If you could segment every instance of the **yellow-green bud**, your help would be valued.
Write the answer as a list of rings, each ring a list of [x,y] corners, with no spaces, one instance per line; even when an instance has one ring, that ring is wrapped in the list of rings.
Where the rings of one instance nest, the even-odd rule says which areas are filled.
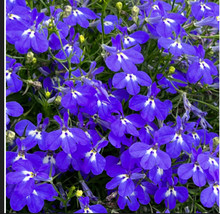
[[[119,14],[121,11],[123,6],[122,2],[117,2],[116,5],[117,10],[118,8]]]
[[[214,148],[218,146],[216,145],[219,145],[219,139],[220,138],[217,137],[213,138],[213,140]]]
[[[75,186],[71,186],[71,189],[70,187],[69,191],[67,195],[69,199],[70,198],[73,196],[73,191],[77,188]]]
[[[15,137],[15,132],[11,131],[12,130],[7,130],[6,133],[6,142],[12,143],[14,141]]]
[[[45,94],[46,98],[49,98],[51,96],[51,92],[47,91]]]
[[[80,43],[84,43],[85,39],[86,38],[82,35],[79,36]]]
[[[31,63],[34,57],[34,53],[30,51],[30,52],[27,53],[27,61],[25,62],[30,63]]]
[[[32,60],[33,64],[37,63],[37,58],[34,57]]]
[[[137,22],[139,13],[139,8],[137,6],[133,6],[132,11],[131,9],[132,14],[132,18],[135,23]]]
[[[57,96],[54,101],[54,102],[56,105],[60,105],[62,97],[61,96]]]
[[[175,71],[175,67],[174,66],[170,66],[169,69],[169,74],[173,74]]]
[[[83,191],[81,190],[77,190],[76,193],[76,197],[81,197],[83,195]]]
[[[72,7],[69,5],[67,5],[64,9],[63,18],[64,16],[64,18],[69,16],[70,15],[72,11]]]

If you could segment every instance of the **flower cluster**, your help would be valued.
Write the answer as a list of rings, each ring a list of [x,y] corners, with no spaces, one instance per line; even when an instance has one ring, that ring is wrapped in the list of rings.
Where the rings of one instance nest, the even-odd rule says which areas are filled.
[[[147,212],[185,212],[190,204],[195,204],[191,211],[216,212],[219,205],[219,158],[217,105],[219,79],[217,70],[218,58],[219,7],[216,3],[203,0],[187,2],[181,0],[161,1],[145,0],[120,2],[108,1],[70,0],[64,4],[54,0],[42,1],[6,0],[6,36],[7,42],[6,65],[6,119],[7,143],[6,163],[7,173],[6,177],[7,187],[6,195],[9,200],[10,208],[15,211],[44,212],[71,211],[75,213],[107,213],[121,210]]]

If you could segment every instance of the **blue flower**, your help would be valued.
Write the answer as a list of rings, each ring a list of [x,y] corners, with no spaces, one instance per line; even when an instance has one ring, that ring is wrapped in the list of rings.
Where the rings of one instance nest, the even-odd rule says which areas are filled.
[[[19,70],[22,65],[19,63],[14,63],[17,61],[14,59],[12,59],[8,57],[6,57],[6,62],[7,60],[6,67],[6,77],[7,89],[8,93],[15,93],[21,90],[23,83],[21,79],[20,81],[20,77],[16,74]]]
[[[148,74],[142,71],[135,71],[137,72],[132,72],[126,73],[124,72],[115,74],[112,80],[112,83],[115,88],[121,89],[125,87],[126,87],[128,93],[132,95],[135,95],[139,93],[140,92],[140,88],[139,84],[142,86],[149,86],[153,83],[148,75]]]
[[[89,197],[79,197],[78,200],[79,200],[81,209],[75,212],[76,213],[107,213],[107,210],[103,206],[99,204],[93,205],[89,205]]]
[[[15,126],[15,130],[18,135],[22,136],[25,130],[26,130],[25,135],[26,137],[24,141],[24,144],[27,149],[31,149],[32,148],[37,144],[38,144],[40,149],[43,150],[47,150],[47,148],[45,146],[45,141],[47,134],[47,132],[45,131],[49,123],[49,118],[45,118],[42,124],[41,123],[42,117],[42,113],[39,113],[37,116],[37,126],[36,126],[28,120],[22,120],[18,122]]]
[[[56,192],[51,184],[45,184],[34,184],[33,190],[26,196],[25,196],[22,194],[20,194],[16,191],[15,190],[10,198],[10,204],[11,208],[15,211],[20,211],[26,204],[28,208],[28,210],[32,213],[37,213],[41,211],[43,209],[44,205],[44,200],[50,201],[54,201],[55,200],[54,196],[58,196],[58,193]]]
[[[6,125],[8,125],[10,121],[9,117],[7,116],[18,117],[23,114],[23,110],[24,111],[22,106],[18,103],[15,101],[9,101],[11,102],[7,102],[6,105]]]
[[[15,41],[14,45],[17,51],[22,54],[26,54],[31,47],[35,53],[42,53],[46,51],[47,51],[48,47],[49,47],[47,39],[47,32],[46,28],[42,29],[40,24],[43,20],[44,18],[44,14],[42,13],[38,13],[36,8],[34,8],[31,13],[30,16],[29,22],[26,22],[25,24],[17,26],[14,26],[14,23],[9,23],[7,26],[7,30],[11,31],[12,34],[13,32],[13,37],[10,37],[10,39],[14,39]]]
[[[91,10],[89,8],[83,7],[77,7],[77,1],[73,0],[69,0],[70,3],[72,7],[70,15],[66,18],[63,18],[64,22],[69,25],[71,26],[75,26],[77,24],[84,28],[88,28],[89,26],[89,21],[86,19],[90,19],[89,20],[97,18],[96,14]]]
[[[35,181],[49,181],[49,176],[46,172],[45,174],[45,169],[47,169],[47,167],[43,166],[42,167],[34,168],[34,165],[28,160],[23,160],[21,159],[13,163],[12,167],[15,172],[11,172],[7,173],[6,178],[6,182],[9,184],[17,184],[14,191],[18,194],[24,197],[26,197],[32,193],[34,189],[35,183]]]
[[[188,191],[186,187],[180,186],[176,186],[178,181],[178,180],[175,176],[174,179],[169,179],[167,187],[160,187],[156,192],[154,196],[155,202],[158,204],[160,204],[162,200],[165,200],[165,205],[170,209],[174,209],[176,206],[176,200],[177,200],[182,203],[186,201],[188,198]]]
[[[156,98],[156,96],[160,91],[159,87],[158,89],[157,87],[155,81],[151,86],[149,91],[148,92],[147,96],[141,95],[136,95],[131,98],[129,102],[129,108],[136,111],[141,111],[141,116],[148,121],[151,122],[153,121],[155,117],[160,120],[165,120],[169,112],[172,108],[172,104],[170,100],[166,100],[163,102]]]
[[[63,122],[62,119],[57,115],[55,115],[54,118],[59,124],[60,125],[60,129],[50,132],[48,134],[45,141],[47,145],[47,149],[54,151],[55,150],[62,146],[63,151],[68,154],[77,150],[77,144],[79,143],[83,145],[89,144],[88,143],[88,139],[84,132],[81,129],[77,128],[69,128],[68,124],[68,120],[69,116],[67,112],[66,114],[65,112]]]
[[[139,64],[143,62],[144,60],[143,56],[140,52],[138,47],[138,51],[135,47],[137,46],[127,49],[123,49],[121,46],[121,36],[118,34],[115,39],[113,37],[112,40],[112,47],[105,45],[103,45],[103,47],[106,51],[110,53],[110,57],[109,55],[105,60],[107,67],[111,70],[115,72],[119,71],[122,68],[124,71],[129,73],[131,71],[135,72],[136,70],[137,72],[137,66],[136,68],[135,64]]]
[[[197,47],[195,47],[196,51],[196,56],[195,60],[189,67],[187,73],[187,78],[190,83],[195,83],[200,80],[202,84],[212,84],[213,82],[212,75],[217,75],[218,73],[216,66],[213,63],[213,62],[208,59],[204,59],[205,55],[205,52],[201,44]]]

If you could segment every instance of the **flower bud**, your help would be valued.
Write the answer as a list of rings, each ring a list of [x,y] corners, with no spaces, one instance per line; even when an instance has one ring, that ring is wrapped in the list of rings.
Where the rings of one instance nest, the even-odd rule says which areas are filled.
[[[117,10],[118,8],[119,14],[121,11],[123,6],[122,2],[117,2],[116,5]]]
[[[47,91],[45,94],[45,95],[47,99],[51,96],[51,92]]]
[[[139,13],[139,8],[137,6],[133,6],[132,11],[131,9],[132,14],[132,18],[135,23],[137,22]]]
[[[67,5],[64,9],[63,18],[64,16],[64,18],[69,16],[70,15],[72,11],[72,7],[69,5]]]
[[[27,56],[27,61],[25,62],[30,63],[31,63],[34,57],[34,53],[30,51],[28,52],[26,58]]]
[[[79,36],[80,43],[84,43],[85,39],[86,38],[82,35]]]
[[[11,131],[12,130],[7,130],[6,133],[6,142],[13,143],[13,142],[15,138],[15,132]]]
[[[220,138],[217,137],[213,138],[213,140],[214,148],[218,146],[219,144],[219,139]]]
[[[173,74],[175,71],[175,67],[174,66],[170,66],[169,69],[169,74]]]
[[[73,197],[73,191],[77,188],[74,186],[75,185],[71,186],[67,195],[68,199],[69,198]]]
[[[83,195],[83,191],[81,190],[77,190],[76,193],[76,197],[81,197]]]
[[[38,59],[34,57],[32,60],[32,63],[35,64],[36,64],[37,60]]]
[[[60,105],[62,97],[61,96],[57,96],[54,101],[54,102],[56,105]]]

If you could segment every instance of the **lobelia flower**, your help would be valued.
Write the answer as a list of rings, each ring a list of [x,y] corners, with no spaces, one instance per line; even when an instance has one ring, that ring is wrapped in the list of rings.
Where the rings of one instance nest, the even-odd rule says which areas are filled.
[[[192,15],[196,18],[194,19],[200,20],[204,17],[208,17],[208,16],[212,15],[215,4],[216,3],[208,2],[207,3],[203,0],[202,0],[195,2],[191,2],[191,11]]]
[[[80,197],[78,198],[80,205],[81,209],[75,212],[76,213],[108,213],[106,209],[106,208],[99,204],[93,205],[89,205],[89,197]]]
[[[94,88],[88,85],[78,86],[74,86],[73,81],[66,81],[65,83],[69,88],[66,89],[66,93],[62,98],[61,103],[63,107],[69,109],[76,108],[79,106],[86,106],[96,98],[94,95],[95,95],[96,91]]]
[[[9,184],[17,184],[14,190],[18,194],[24,197],[26,197],[32,193],[34,189],[35,183],[35,181],[49,181],[49,178],[48,173],[44,173],[47,168],[47,166],[40,165],[42,166],[35,168],[34,169],[34,165],[28,160],[23,160],[21,159],[13,163],[12,168],[16,172],[11,172],[7,173],[6,178],[6,182]]]
[[[176,177],[168,179],[167,186],[165,187],[163,186],[159,188],[156,192],[154,196],[154,199],[157,204],[160,204],[162,200],[165,200],[165,205],[170,209],[174,209],[176,206],[176,200],[177,200],[181,203],[185,202],[188,198],[188,191],[186,187],[180,186],[176,186],[178,182],[178,178]]]
[[[41,125],[42,117],[42,113],[39,113],[37,116],[37,126],[36,126],[31,122],[30,121],[25,119],[20,121],[15,125],[15,129],[16,133],[21,137],[26,129],[25,135],[26,137],[23,141],[25,146],[28,150],[32,148],[38,144],[39,148],[42,150],[47,150],[46,146],[45,141],[47,134],[47,132],[45,131],[49,123],[49,118],[46,118],[44,119],[42,124]]]
[[[128,208],[132,211],[137,211],[139,208],[139,202],[144,205],[146,205],[150,202],[150,198],[149,194],[154,194],[156,189],[156,186],[148,182],[141,182],[141,184],[136,187],[133,193],[131,193],[131,195],[123,197],[119,195],[117,203],[120,209],[124,209],[127,203]]]
[[[147,143],[137,142],[130,146],[129,151],[132,157],[137,158],[141,158],[140,163],[141,167],[146,170],[146,169],[149,170],[155,167],[156,166],[160,167],[162,169],[166,170],[170,168],[171,166],[171,160],[169,155],[161,150],[160,151],[160,146],[166,143],[167,142],[160,141],[159,140],[157,144],[155,140],[154,143],[151,145],[145,144]],[[157,132],[154,134],[157,135]]]
[[[22,54],[26,54],[31,47],[35,53],[42,53],[46,51],[47,51],[49,44],[48,46],[47,35],[47,30],[46,28],[42,29],[42,27],[40,23],[42,22],[44,18],[44,14],[42,13],[38,13],[36,8],[34,8],[31,13],[30,16],[29,22],[26,22],[25,24],[17,26],[14,26],[14,23],[9,23],[7,26],[7,33],[9,34],[10,38],[14,40],[14,44],[17,51]]]
[[[78,128],[69,128],[68,124],[68,120],[69,116],[67,112],[65,112],[63,118],[63,120],[57,115],[54,116],[54,121],[55,119],[60,126],[60,129],[50,132],[48,134],[46,138],[47,149],[53,151],[57,149],[61,146],[64,152],[68,154],[77,150],[77,144],[79,143],[83,145],[87,145],[88,143],[88,138],[84,132],[84,131]]]
[[[128,34],[127,29],[127,27],[125,27],[117,26],[118,29],[122,32],[122,36],[123,46],[124,48],[128,48],[138,44],[143,44],[147,42],[149,38],[149,35],[144,31],[137,31],[131,34]]]
[[[122,68],[125,72],[129,72],[133,71],[133,72],[137,71],[137,66],[136,68],[135,64],[141,64],[144,60],[144,58],[140,51],[138,46],[138,51],[136,47],[137,46],[132,47],[128,49],[123,49],[121,46],[121,36],[118,34],[115,39],[113,37],[112,40],[112,47],[108,46],[103,44],[102,46],[106,51],[110,53],[110,57],[109,55],[105,60],[105,62],[108,68],[113,71],[116,72],[120,70]]]
[[[26,1],[24,0],[6,0],[6,6],[8,10],[12,10],[14,7],[19,6],[26,7]]]
[[[213,62],[208,59],[204,59],[205,55],[205,52],[201,44],[197,47],[195,46],[196,53],[196,57],[194,62],[189,66],[187,73],[187,78],[190,83],[195,83],[200,80],[202,84],[212,84],[213,82],[212,75],[217,75],[218,73],[216,66],[213,63]]]
[[[164,9],[161,3],[159,2],[158,1],[158,6],[160,10],[161,17],[160,21],[156,24],[156,32],[161,36],[165,38],[172,37],[173,35],[173,30],[177,35],[178,29],[182,23],[186,22],[187,18],[177,13],[167,13]]]
[[[25,160],[29,160],[34,166],[34,167],[38,168],[40,167],[42,163],[42,159],[36,154],[30,154],[26,152],[29,150],[25,146],[24,140],[21,141],[18,137],[16,140],[16,143],[18,148],[16,152],[8,151],[6,153],[6,168],[10,167],[15,162],[21,159]]]
[[[177,172],[178,176],[182,179],[187,180],[192,177],[193,181],[195,185],[201,187],[205,185],[206,183],[206,174],[198,162],[198,155],[202,153],[202,148],[199,148],[197,152],[193,147],[192,152],[191,163],[187,163],[183,164],[178,168]]]
[[[166,49],[164,50],[170,50],[168,51],[176,57],[177,57],[183,54],[193,55],[195,54],[195,50],[194,47],[182,41],[182,37],[187,35],[183,29],[182,30],[180,26],[177,26],[176,29],[176,38],[173,37],[173,36],[170,38],[160,37],[158,40],[158,45],[159,45]]]
[[[199,21],[194,23],[195,26],[198,27],[206,26],[210,26],[214,28],[219,29],[219,23],[220,19],[219,12],[219,5],[214,3],[211,3],[215,5],[212,7],[211,14],[207,17]]]
[[[71,27],[69,31],[70,31],[70,33],[68,41],[64,38],[62,42],[63,46],[63,50],[62,48],[55,56],[57,58],[63,60],[68,59],[66,58],[71,57],[71,63],[76,64],[80,63],[80,60],[83,60],[83,56],[82,55],[83,51],[79,48],[79,43],[77,42],[79,38],[79,33],[76,34],[74,38],[75,31],[73,27]],[[59,39],[56,44],[57,44],[57,48],[60,43]],[[55,42],[54,39],[53,42]]]
[[[11,102],[6,102],[6,125],[8,125],[10,121],[9,116],[14,117],[18,117],[23,114],[23,110],[24,111],[22,106],[18,103],[15,101],[9,101]]]
[[[184,125],[180,117],[178,115],[177,119],[177,123],[175,127],[176,128],[173,128],[169,126],[164,126],[158,130],[158,142],[161,142],[166,143],[166,151],[170,156],[172,158],[176,158],[180,155],[182,150],[186,151],[187,153],[191,153],[191,151],[192,145],[194,141],[193,137],[188,134],[184,134],[185,130],[183,126]]]
[[[135,95],[139,93],[140,91],[140,86],[138,85],[145,86],[150,86],[152,83],[151,79],[148,74],[142,71],[138,71],[134,72],[125,73],[127,72],[116,73],[113,77],[112,82],[112,83],[115,88],[120,89],[127,87],[126,88],[127,92],[132,95]]]
[[[77,1],[73,0],[69,0],[71,6],[67,6],[71,9],[69,17],[63,18],[63,20],[67,25],[74,26],[77,24],[84,28],[88,28],[89,26],[89,21],[87,19],[91,20],[92,19],[96,19],[97,17],[97,16],[93,11],[88,8],[84,7],[77,7]]]
[[[103,22],[104,26],[104,33],[107,34],[108,34],[114,30],[116,25],[121,24],[122,20],[120,20],[122,19],[118,20],[118,17],[114,15],[108,15],[104,18]],[[100,33],[102,33],[102,29],[101,20],[98,20],[97,28]]]
[[[215,150],[213,148],[213,139],[209,144],[210,151],[205,152],[198,155],[198,162],[201,167],[205,170],[209,169],[208,170],[209,172],[213,177],[215,176],[215,172],[219,169],[219,157],[218,159],[217,154],[219,151],[219,144]]]
[[[104,157],[100,154],[100,150],[106,146],[107,146],[108,142],[103,138],[100,140],[94,139],[98,137],[97,136],[95,137],[93,132],[88,131],[87,134],[88,135],[91,142],[88,145],[84,146],[79,146],[78,148],[78,152],[80,152],[82,157],[84,158],[83,163],[81,170],[86,174],[87,174],[91,171],[94,175],[98,175],[102,173],[105,167],[106,161]]]
[[[106,168],[108,169],[107,173],[110,177],[114,178],[106,184],[106,188],[109,189],[113,189],[117,187],[118,185],[118,194],[123,197],[129,196],[133,193],[135,189],[135,185],[133,181],[133,180],[137,180],[145,177],[146,175],[142,173],[139,173],[143,170],[140,168],[134,167],[137,161],[130,155],[128,150],[127,150],[122,153],[120,159],[121,161],[121,165],[117,164],[117,162],[114,166]]]
[[[14,63],[17,61],[14,59],[10,58],[6,56],[6,75],[7,91],[10,91],[7,93],[15,93],[21,90],[23,83],[21,79],[20,81],[20,77],[16,74],[19,70],[22,65],[19,63]]]
[[[121,137],[126,133],[130,134],[134,136],[138,136],[139,134],[137,130],[137,128],[139,128],[143,127],[145,122],[141,117],[139,114],[133,114],[126,116],[125,117],[122,111],[122,115],[115,116],[115,118],[111,125],[111,130],[115,136],[120,137]]]
[[[152,122],[156,116],[158,120],[165,120],[169,112],[172,108],[172,103],[170,100],[166,100],[163,102],[156,98],[156,96],[160,91],[159,87],[158,89],[157,87],[155,82],[154,82],[149,89],[147,96],[141,95],[136,95],[131,98],[129,102],[129,108],[136,111],[141,111],[141,116],[146,120],[150,122]]]
[[[50,173],[51,170],[51,174],[52,178],[54,176],[56,171],[55,171],[57,168],[56,160],[56,156],[57,154],[52,151],[49,150],[46,152],[37,151],[33,154],[40,156],[42,160],[42,163],[47,166],[48,172],[49,175]]]
[[[155,183],[155,184],[159,184],[162,181],[166,181],[166,177],[167,178],[172,176],[172,168],[170,168],[166,170],[164,170],[158,166],[154,166],[153,168],[149,170],[149,179]]]
[[[13,32],[15,30],[21,30],[29,21],[29,17],[31,12],[29,8],[26,7],[26,2],[24,5],[18,4],[14,5],[14,7],[11,7],[10,5],[10,1],[7,1],[6,10],[6,28],[7,30],[6,39],[9,43],[14,44],[15,42],[14,36],[15,36]],[[9,29],[8,27],[9,25]]]
[[[32,213],[37,213],[41,211],[43,209],[44,205],[44,200],[50,201],[54,201],[57,200],[53,197],[56,196],[58,196],[58,194],[55,190],[51,184],[47,184],[45,183],[43,184],[34,184],[32,192],[30,192],[27,196],[22,194],[20,194],[16,191],[13,192],[10,198],[10,204],[11,208],[15,211],[19,211],[22,210],[27,204],[28,210]]]
[[[219,207],[219,193],[220,189],[219,184],[219,170],[218,168],[215,172],[215,175],[213,176],[214,180],[213,182],[209,182],[209,187],[204,189],[201,193],[200,196],[200,200],[203,206],[210,208],[213,207],[214,203],[215,205],[215,201]]]

